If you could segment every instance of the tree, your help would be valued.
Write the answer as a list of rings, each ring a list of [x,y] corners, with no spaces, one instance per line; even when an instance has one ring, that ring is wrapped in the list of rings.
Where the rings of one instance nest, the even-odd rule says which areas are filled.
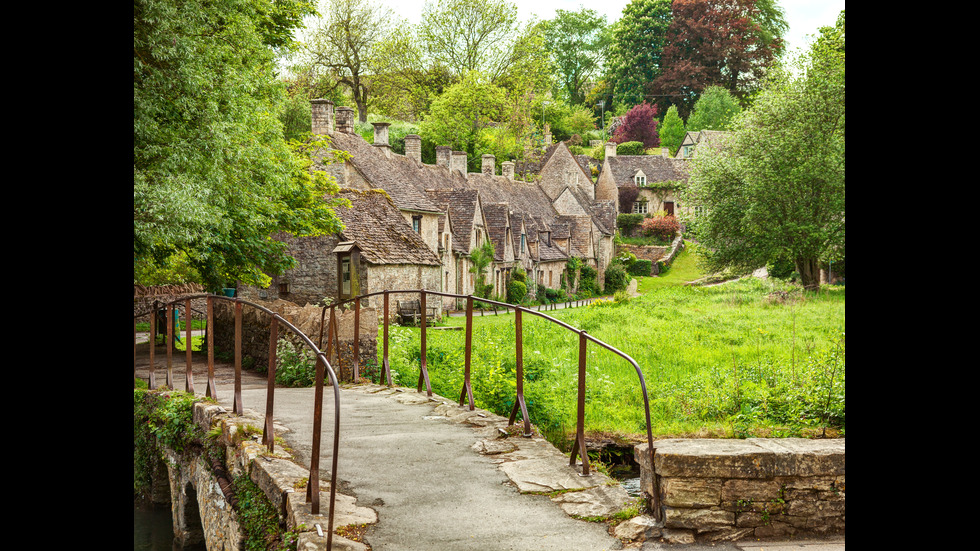
[[[332,191],[332,181],[309,174],[310,151],[286,143],[277,114],[283,98],[283,85],[275,79],[275,51],[290,47],[293,26],[312,10],[307,3],[264,0],[230,0],[218,3],[195,0],[136,0],[134,12],[134,276],[170,265],[174,259],[190,267],[201,282],[214,290],[237,280],[260,285],[293,263],[283,246],[270,239],[272,232],[283,231],[299,235],[336,231],[341,225],[323,197]]]
[[[671,0],[633,0],[624,8],[622,17],[613,25],[608,55],[608,79],[614,88],[614,101],[628,106],[637,105],[645,100],[645,85],[659,76],[663,66],[661,58],[666,44],[667,30],[671,21]],[[612,105],[606,104],[606,111],[610,112]]]
[[[475,158],[475,147],[480,138],[481,132],[493,122],[501,120],[504,115],[505,93],[503,89],[493,84],[480,73],[473,71],[460,82],[450,87],[439,97],[433,101],[430,112],[420,124],[419,132],[421,137],[434,143],[449,146],[456,150],[467,151],[471,160]]]
[[[490,298],[488,296],[492,289],[487,289],[485,269],[493,262],[495,254],[493,243],[489,240],[484,242],[481,246],[472,250],[470,254],[471,267],[468,269],[471,273],[475,274],[476,278],[474,291],[476,296],[484,298]]]
[[[621,143],[633,141],[641,142],[644,148],[660,146],[660,140],[657,129],[658,124],[656,108],[644,102],[629,110],[623,117],[621,123],[616,129],[611,140],[617,143]]]
[[[370,0],[325,0],[324,13],[305,45],[302,64],[315,75],[327,74],[335,87],[343,85],[350,91],[358,110],[360,122],[366,122],[368,105],[372,92],[369,76],[374,73],[376,60],[376,45],[383,40],[390,27],[392,16],[391,10]]]
[[[704,207],[704,215],[699,221],[699,240],[710,251],[706,258],[708,269],[727,267],[752,269],[781,258],[792,258],[806,290],[819,288],[819,260],[842,254],[845,237],[845,131],[844,17],[842,12],[836,27],[821,29],[821,37],[806,54],[796,59],[797,73],[784,66],[776,66],[752,106],[737,119],[724,148],[702,150],[694,160],[690,181],[688,205]]]
[[[686,132],[684,123],[678,114],[676,106],[672,105],[668,109],[663,122],[660,126],[658,132],[661,146],[668,147],[671,156],[674,156],[683,142]]]
[[[713,130],[728,130],[736,116],[741,112],[741,107],[728,90],[719,86],[709,86],[702,93],[694,105],[692,113],[688,119],[687,125],[688,131]]]
[[[667,31],[667,46],[663,49],[662,60],[663,72],[650,83],[649,92],[658,96],[658,105],[663,109],[672,104],[677,105],[681,118],[688,118],[694,104],[703,90],[712,85],[719,85],[730,91],[740,102],[747,103],[748,98],[757,90],[767,68],[775,61],[782,49],[782,39],[772,38],[772,32],[764,32],[758,21],[763,20],[755,0],[719,0],[708,2],[701,0],[675,0],[672,7],[673,18]]]
[[[586,88],[598,75],[602,67],[603,55],[610,39],[605,16],[601,16],[594,10],[583,8],[576,12],[557,9],[555,18],[546,22],[544,35],[546,46],[551,54],[556,73],[556,81],[560,88],[555,91],[554,95],[559,97],[559,92],[571,104],[580,105],[585,102]]]

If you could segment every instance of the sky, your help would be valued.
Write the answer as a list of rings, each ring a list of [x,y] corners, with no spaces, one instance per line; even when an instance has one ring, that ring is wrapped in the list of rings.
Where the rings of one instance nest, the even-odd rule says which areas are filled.
[[[821,26],[833,26],[840,11],[844,9],[844,0],[778,0],[778,5],[784,9],[785,18],[790,27],[784,38],[787,42],[787,53],[807,46],[806,35],[814,35]],[[631,0],[507,0],[517,5],[519,19],[524,22],[535,16],[540,20],[553,19],[556,10],[577,11],[584,6],[606,16],[608,24],[618,20],[624,8]],[[418,24],[426,0],[377,0],[413,24]]]

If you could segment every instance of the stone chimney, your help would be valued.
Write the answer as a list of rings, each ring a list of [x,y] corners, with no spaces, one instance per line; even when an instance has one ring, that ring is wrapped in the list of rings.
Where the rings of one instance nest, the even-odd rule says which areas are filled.
[[[421,139],[419,135],[413,134],[409,134],[404,137],[405,145],[405,155],[420,164],[422,163],[421,148]]]
[[[346,106],[336,107],[336,121],[337,131],[343,133],[352,134],[353,132],[354,109]]]
[[[436,162],[437,166],[443,166],[449,169],[450,167],[450,162],[452,154],[451,147],[447,146],[436,146]]]
[[[373,144],[374,146],[382,149],[386,157],[390,158],[392,151],[389,142],[388,128],[391,123],[383,122],[374,122],[372,124],[374,128],[374,139]]]
[[[501,163],[503,176],[509,180],[514,180],[515,163],[511,161],[506,161]]]
[[[616,157],[616,150],[617,144],[614,142],[606,142],[605,147],[605,157]]]
[[[662,156],[665,158],[670,158],[669,149],[669,148],[665,146],[663,147],[662,148]]]
[[[450,171],[455,170],[459,170],[464,178],[467,176],[467,154],[463,151],[453,151],[451,157]]]
[[[332,134],[334,130],[334,104],[331,100],[325,99],[311,99],[312,125],[311,131],[313,135],[325,135]]]
[[[545,147],[551,146],[552,141],[552,136],[549,123],[544,123],[544,143]]]
[[[491,154],[483,154],[481,158],[482,163],[481,166],[481,170],[482,174],[491,176],[495,175],[495,156]]]

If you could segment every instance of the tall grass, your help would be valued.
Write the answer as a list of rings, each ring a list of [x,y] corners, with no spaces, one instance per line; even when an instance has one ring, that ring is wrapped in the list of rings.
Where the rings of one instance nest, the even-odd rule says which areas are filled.
[[[844,431],[844,320],[845,288],[825,287],[817,294],[804,294],[784,284],[747,278],[714,287],[652,286],[645,295],[627,302],[605,301],[591,307],[547,312],[630,355],[640,365],[648,390],[654,436],[693,436],[806,435],[829,428],[841,435]],[[536,316],[523,315],[525,394],[531,420],[548,434],[573,432],[576,414],[578,335]],[[645,434],[646,426],[638,375],[632,366],[620,357],[594,344],[588,346],[586,431],[634,437]],[[477,406],[508,416],[515,400],[514,315],[475,317],[471,379]],[[432,331],[427,336],[427,363],[434,392],[457,399],[463,380],[463,331]],[[390,356],[393,374],[402,385],[415,386],[419,371],[419,329],[393,328]],[[462,317],[450,323],[464,324]]]

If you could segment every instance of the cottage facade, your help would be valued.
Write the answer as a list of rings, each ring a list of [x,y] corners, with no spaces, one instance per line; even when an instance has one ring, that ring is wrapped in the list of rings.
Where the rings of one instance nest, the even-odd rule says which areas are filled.
[[[603,166],[598,179],[597,186],[610,196],[615,195],[617,199],[617,211],[622,212],[618,199],[618,192],[621,187],[634,186],[638,189],[638,195],[629,212],[639,214],[651,214],[662,210],[671,215],[679,214],[679,199],[676,189],[687,182],[689,175],[687,161],[683,159],[670,158],[666,154],[662,155],[617,155],[614,148],[607,147]]]

